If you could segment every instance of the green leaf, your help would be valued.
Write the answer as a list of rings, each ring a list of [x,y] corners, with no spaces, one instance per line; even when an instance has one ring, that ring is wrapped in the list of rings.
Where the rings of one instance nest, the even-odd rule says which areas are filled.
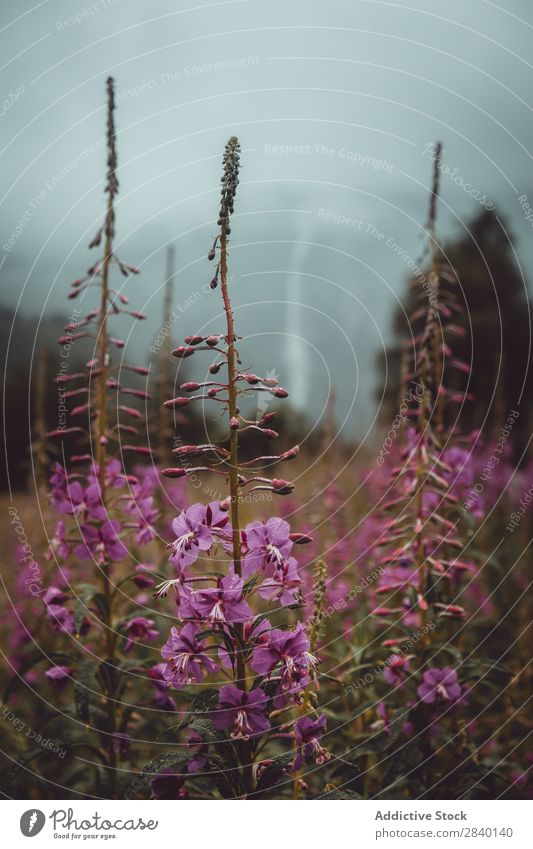
[[[181,723],[177,727],[177,731],[189,726],[194,719],[210,713],[217,707],[219,694],[217,689],[213,688],[207,688],[193,699],[185,716]]]
[[[94,688],[94,674],[97,663],[93,660],[88,660],[83,662],[74,674],[74,698],[77,717],[86,724],[90,724],[90,695]]]
[[[176,774],[181,775],[188,775],[187,770],[187,765],[193,756],[193,752],[189,751],[185,752],[167,752],[158,756],[146,764],[133,780],[126,787],[124,793],[124,799],[131,799],[136,798],[138,794],[146,790],[151,779],[165,768],[171,767],[176,769]]]
[[[294,754],[283,754],[275,759],[262,770],[257,786],[252,798],[256,798],[257,796],[262,794],[266,791],[280,785],[284,779],[287,780],[290,767],[294,759]]]

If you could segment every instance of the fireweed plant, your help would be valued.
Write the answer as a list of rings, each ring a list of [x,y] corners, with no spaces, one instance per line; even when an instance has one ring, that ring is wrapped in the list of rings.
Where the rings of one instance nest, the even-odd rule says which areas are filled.
[[[456,281],[440,250],[435,235],[435,226],[441,146],[435,145],[434,176],[427,227],[430,258],[429,270],[422,280],[416,280],[421,304],[409,319],[415,330],[414,345],[408,361],[401,395],[415,400],[409,411],[413,424],[405,432],[405,444],[390,471],[392,494],[383,505],[383,524],[374,548],[375,564],[380,570],[372,614],[381,625],[381,645],[385,652],[377,671],[385,687],[372,728],[390,738],[408,735],[410,743],[398,743],[378,762],[386,768],[380,792],[390,793],[407,765],[406,785],[411,794],[444,795],[445,781],[453,781],[456,767],[475,762],[475,750],[468,746],[465,722],[460,713],[469,698],[469,664],[465,665],[459,647],[466,613],[462,601],[465,579],[477,571],[469,551],[470,538],[456,490],[458,460],[464,460],[460,440],[446,414],[449,403],[463,404],[469,397],[467,391],[447,388],[446,377],[450,369],[469,374],[469,365],[453,357],[451,338],[464,332],[453,321],[462,309],[450,285]],[[444,290],[440,284],[444,279],[449,286]]]
[[[104,222],[89,245],[92,250],[103,246],[102,256],[92,264],[85,276],[73,282],[68,299],[82,301],[96,290],[99,304],[83,317],[70,321],[58,343],[68,347],[82,339],[94,339],[94,351],[83,372],[74,373],[62,372],[57,378],[63,403],[80,402],[70,409],[70,419],[85,422],[58,428],[48,435],[56,440],[76,439],[83,448],[64,464],[56,463],[50,482],[50,501],[59,518],[51,542],[50,558],[58,564],[57,576],[43,595],[48,626],[62,636],[61,650],[51,656],[57,663],[45,674],[52,687],[73,683],[76,720],[96,735],[94,741],[81,734],[70,746],[71,751],[82,745],[96,756],[99,787],[103,770],[103,793],[113,798],[119,791],[119,765],[129,749],[135,706],[122,701],[126,690],[136,679],[127,673],[141,666],[142,680],[153,681],[154,688],[145,686],[144,705],[152,694],[154,704],[163,709],[174,709],[174,703],[162,690],[159,667],[150,668],[143,646],[159,638],[154,621],[144,614],[145,590],[155,585],[150,564],[140,564],[135,572],[130,565],[136,551],[155,539],[158,514],[154,494],[159,479],[146,468],[138,475],[125,474],[116,449],[147,455],[150,450],[132,443],[138,432],[133,422],[142,418],[140,410],[122,402],[124,395],[146,400],[147,391],[120,384],[121,370],[146,376],[149,370],[141,366],[111,363],[110,348],[122,349],[126,342],[109,334],[109,317],[125,313],[136,321],[146,316],[127,308],[128,298],[110,282],[113,270],[127,278],[138,273],[137,269],[119,259],[115,251],[115,204],[118,191],[115,122],[114,80],[107,79],[107,141],[106,212]],[[131,600],[125,590],[129,588],[141,593]],[[72,638],[66,655],[64,637]]]
[[[196,400],[211,399],[226,420],[226,435],[220,441],[175,448],[180,465],[162,471],[172,479],[207,472],[224,478],[228,484],[228,497],[206,504],[194,503],[173,520],[174,541],[170,545],[170,561],[178,574],[157,587],[156,597],[175,592],[179,624],[172,628],[162,651],[164,680],[177,691],[195,683],[201,692],[192,702],[181,727],[189,729],[188,749],[154,776],[151,785],[155,797],[179,794],[196,796],[257,797],[281,782],[286,771],[298,771],[305,762],[323,763],[329,756],[319,743],[327,724],[324,715],[301,712],[305,692],[314,678],[317,661],[310,651],[312,637],[303,623],[282,612],[299,609],[302,579],[293,546],[309,541],[305,535],[291,532],[288,522],[276,517],[241,525],[241,501],[250,492],[267,491],[279,496],[289,495],[294,487],[289,480],[266,476],[265,467],[296,458],[298,445],[280,454],[262,455],[246,461],[240,459],[239,438],[250,429],[273,441],[278,435],[271,427],[275,411],[247,420],[240,409],[247,396],[264,392],[281,399],[289,394],[272,378],[264,378],[243,369],[228,286],[228,246],[234,202],[239,179],[240,149],[237,138],[231,137],[224,151],[219,230],[207,258],[217,264],[210,288],[220,288],[226,324],[225,332],[203,336],[190,336],[172,353],[181,361],[202,351],[216,354],[206,381],[181,384],[182,395],[167,401],[168,408],[181,408]],[[201,686],[207,676],[227,681],[213,688]],[[201,465],[183,464],[185,458],[201,458]],[[268,617],[272,615],[282,622],[274,626]],[[314,620],[311,630],[316,634],[320,623]],[[288,752],[279,749],[282,743],[288,744]]]

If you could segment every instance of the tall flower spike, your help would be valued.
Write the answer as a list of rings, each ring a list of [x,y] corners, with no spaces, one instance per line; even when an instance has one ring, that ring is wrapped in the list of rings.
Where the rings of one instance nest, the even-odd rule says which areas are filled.
[[[170,546],[170,559],[179,577],[163,583],[156,591],[161,598],[172,585],[176,588],[178,612],[183,628],[179,635],[180,645],[188,636],[191,622],[202,635],[202,650],[195,645],[190,653],[197,658],[215,649],[226,673],[231,670],[233,683],[221,688],[213,720],[215,730],[227,730],[235,748],[232,763],[239,762],[239,794],[253,792],[258,772],[253,765],[258,753],[258,737],[271,733],[269,714],[301,703],[315,664],[305,627],[300,622],[293,631],[273,628],[263,615],[255,615],[251,602],[258,596],[262,611],[265,600],[276,608],[297,607],[301,602],[299,566],[292,554],[294,544],[311,541],[305,534],[291,534],[288,522],[274,516],[266,521],[252,521],[242,528],[240,506],[244,494],[258,489],[282,496],[292,492],[292,482],[259,474],[255,470],[293,459],[298,453],[298,446],[278,454],[263,455],[241,462],[239,456],[239,435],[248,430],[274,441],[279,435],[269,426],[275,414],[271,411],[252,420],[245,419],[240,410],[240,399],[262,391],[282,400],[289,394],[274,379],[242,371],[228,286],[228,241],[239,173],[239,142],[232,136],[224,151],[221,201],[218,220],[219,232],[207,257],[211,262],[219,254],[215,286],[220,282],[226,326],[225,333],[185,337],[184,344],[172,352],[180,361],[202,351],[215,353],[215,360],[209,368],[210,375],[221,375],[215,380],[183,382],[180,388],[186,394],[165,402],[171,407],[181,407],[200,399],[209,399],[220,406],[226,421],[226,436],[215,444],[210,438],[204,444],[180,446],[175,452],[181,465],[163,471],[169,477],[181,478],[206,471],[227,479],[230,495],[208,505],[194,504],[174,519],[172,526],[176,537]],[[190,575],[189,569],[199,558],[217,556],[217,571]],[[183,659],[164,649],[169,666],[165,674],[175,678],[175,669]],[[220,578],[220,548],[230,559],[227,574]],[[186,457],[202,456],[202,465],[186,465]],[[214,582],[216,587],[192,589],[196,582]],[[199,676],[209,673],[205,663],[200,663]],[[265,738],[260,744],[262,750],[269,741]],[[213,744],[217,757],[223,752]]]
[[[105,238],[102,265],[101,296],[98,320],[98,363],[99,367],[97,397],[97,411],[95,422],[96,457],[99,468],[100,484],[103,497],[105,494],[105,473],[107,438],[107,385],[109,360],[108,355],[108,327],[109,273],[113,252],[113,242],[115,231],[114,199],[118,192],[118,181],[116,175],[117,160],[114,115],[115,107],[114,84],[113,77],[108,77],[107,82],[108,109],[107,114],[107,175],[105,191],[107,195],[107,206],[104,229]]]

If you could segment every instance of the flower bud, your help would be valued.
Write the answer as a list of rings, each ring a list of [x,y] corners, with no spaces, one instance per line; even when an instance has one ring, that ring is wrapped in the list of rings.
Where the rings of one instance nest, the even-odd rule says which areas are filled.
[[[165,402],[163,406],[167,408],[183,407],[190,403],[190,399],[186,397],[176,397],[178,398],[171,399]]]
[[[75,426],[76,427],[61,428],[48,432],[47,435],[50,438],[60,437],[66,435],[74,433],[82,433],[84,432],[81,427]]]
[[[195,345],[200,344],[203,340],[204,342],[204,337],[197,335],[196,335],[187,336],[184,340],[187,345]]]
[[[193,381],[191,381],[181,384],[180,388],[185,391],[190,392],[195,391],[199,389],[199,385],[198,383]]]
[[[292,459],[296,457],[299,453],[299,445],[295,445],[290,449],[284,452],[280,456],[280,461],[287,461]]]
[[[273,479],[272,482],[273,492],[280,495],[287,495],[291,493],[294,489],[294,484],[288,481],[281,479]]]
[[[194,353],[194,349],[190,347],[181,346],[171,351],[172,355],[178,358],[182,359],[186,358],[190,356]]]
[[[230,418],[229,425],[230,429],[234,430],[238,430],[240,426],[240,423],[238,418],[234,416]]]
[[[209,335],[205,340],[205,341],[207,345],[212,347],[217,345],[220,339],[220,336],[216,335]]]
[[[181,478],[187,475],[187,469],[180,467],[174,468],[167,468],[162,470],[162,474],[167,477],[172,478]]]
[[[298,532],[289,534],[289,539],[296,544],[307,544],[312,542],[314,538],[309,535],[302,533],[296,533]]]
[[[272,429],[265,428],[261,428],[261,432],[266,438],[271,439],[275,439],[279,437],[279,433]]]
[[[287,398],[289,393],[284,388],[280,387],[276,388],[273,388],[269,390],[273,396],[280,398]]]

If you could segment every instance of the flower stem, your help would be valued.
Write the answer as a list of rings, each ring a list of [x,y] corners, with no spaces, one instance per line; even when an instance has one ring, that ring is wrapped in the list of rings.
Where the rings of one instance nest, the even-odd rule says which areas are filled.
[[[227,218],[221,223],[220,248],[220,272],[221,288],[227,327],[227,362],[228,384],[228,414],[230,419],[237,417],[236,358],[234,322],[227,282]],[[230,432],[229,482],[230,492],[233,552],[234,571],[238,576],[242,576],[241,550],[241,537],[239,507],[238,431],[232,428]],[[236,630],[239,643],[236,654],[236,685],[242,690],[246,691],[246,665],[244,659],[244,629],[242,624],[236,624]],[[245,784],[248,790],[253,789],[253,770],[251,748],[248,741],[242,741],[240,747]]]

